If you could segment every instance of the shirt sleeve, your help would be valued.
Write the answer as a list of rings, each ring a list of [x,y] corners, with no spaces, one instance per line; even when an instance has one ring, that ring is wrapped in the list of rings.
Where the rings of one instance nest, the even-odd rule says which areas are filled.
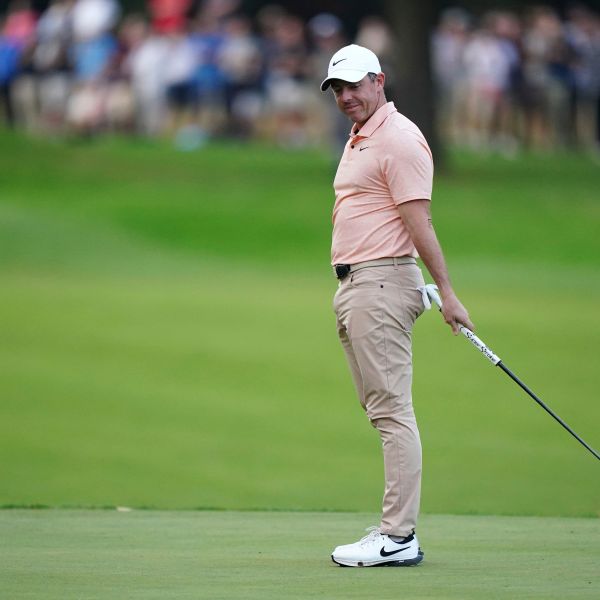
[[[433,176],[433,162],[431,152],[424,138],[410,131],[402,130],[388,140],[386,144],[386,151],[383,158],[381,167],[393,201],[397,205],[413,200],[422,199],[431,200]]]

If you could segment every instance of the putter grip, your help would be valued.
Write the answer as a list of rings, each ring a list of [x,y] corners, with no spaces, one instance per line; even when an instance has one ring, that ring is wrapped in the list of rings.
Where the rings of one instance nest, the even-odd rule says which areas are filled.
[[[476,348],[480,350],[483,355],[495,365],[499,365],[497,364],[502,360],[496,355],[484,344],[482,340],[477,337],[471,330],[464,326],[460,324],[460,331]]]
[[[496,366],[501,362],[501,359],[496,355],[469,329],[463,325],[459,325],[460,332],[491,362]],[[432,284],[428,284],[419,289],[425,294],[438,306],[441,312],[442,306],[442,301],[436,285]]]

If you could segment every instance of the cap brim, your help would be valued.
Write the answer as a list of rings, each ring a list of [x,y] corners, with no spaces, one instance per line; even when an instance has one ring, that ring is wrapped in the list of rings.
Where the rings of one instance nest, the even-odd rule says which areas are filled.
[[[346,82],[355,83],[363,79],[368,73],[368,71],[344,70],[340,70],[323,80],[321,87],[321,91],[325,91],[330,85],[332,81],[337,79]]]

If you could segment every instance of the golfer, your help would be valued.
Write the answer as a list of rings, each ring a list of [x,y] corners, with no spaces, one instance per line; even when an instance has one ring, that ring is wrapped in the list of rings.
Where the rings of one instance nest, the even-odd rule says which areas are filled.
[[[393,103],[386,100],[384,88],[385,78],[376,55],[365,47],[349,45],[336,52],[330,61],[327,76],[321,86],[322,92],[331,87],[337,106],[353,123],[334,181],[335,201],[333,212],[332,262],[339,284],[334,300],[338,331],[362,406],[381,437],[384,461],[385,481],[381,524],[358,542],[336,547],[331,556],[335,563],[347,566],[375,566],[383,564],[406,566],[418,564],[424,558],[415,533],[420,501],[421,471],[421,445],[411,398],[412,367],[411,332],[413,324],[424,308],[420,287],[425,283],[415,257],[420,257],[439,288],[443,301],[443,316],[456,335],[459,324],[474,328],[465,309],[454,293],[441,248],[432,225],[430,210],[433,169],[432,154],[418,127],[397,111]]]

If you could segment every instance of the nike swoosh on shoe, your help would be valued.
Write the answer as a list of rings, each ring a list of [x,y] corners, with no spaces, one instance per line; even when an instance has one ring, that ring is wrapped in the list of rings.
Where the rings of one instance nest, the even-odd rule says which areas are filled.
[[[386,546],[382,547],[380,551],[380,555],[383,557],[388,557],[394,555],[403,551],[409,549],[409,546],[393,551],[386,551],[384,547]]]

